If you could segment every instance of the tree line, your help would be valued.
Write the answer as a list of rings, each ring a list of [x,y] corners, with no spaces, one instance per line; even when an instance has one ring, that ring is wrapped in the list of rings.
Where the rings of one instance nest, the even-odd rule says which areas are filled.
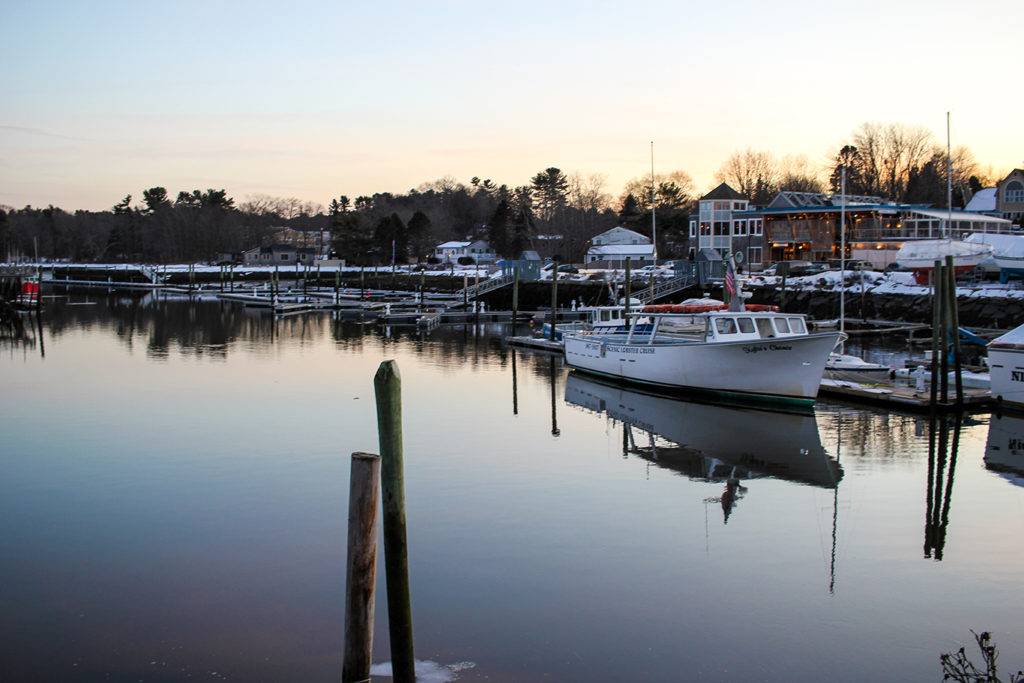
[[[255,195],[238,204],[222,189],[180,191],[173,200],[165,187],[146,188],[136,203],[130,194],[107,211],[68,211],[55,207],[14,209],[0,206],[0,246],[6,259],[37,258],[85,261],[170,263],[214,260],[272,242],[281,227],[303,232],[331,231],[331,250],[351,263],[369,265],[428,260],[435,245],[445,241],[484,239],[503,257],[516,257],[527,248],[568,261],[581,261],[592,236],[618,225],[652,236],[652,206],[657,224],[658,254],[666,258],[685,256],[688,250],[688,223],[698,198],[692,178],[682,170],[631,179],[617,197],[608,192],[603,174],[568,174],[553,166],[536,173],[526,185],[507,186],[474,176],[467,185],[446,176],[400,194],[385,193],[331,199],[326,207],[297,199]],[[809,192],[840,191],[842,168],[846,168],[846,193],[945,206],[947,166],[945,150],[924,127],[893,124],[864,123],[845,140],[827,163],[817,168],[804,157],[774,157],[771,153],[749,149],[735,153],[723,162],[715,176],[763,207],[781,190]],[[982,174],[968,149],[960,147],[952,155],[954,205],[962,206],[973,192],[998,179]]]

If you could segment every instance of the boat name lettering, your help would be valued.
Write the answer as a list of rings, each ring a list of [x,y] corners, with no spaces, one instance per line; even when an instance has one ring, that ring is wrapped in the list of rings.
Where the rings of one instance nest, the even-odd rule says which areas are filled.
[[[1024,381],[1024,371],[1017,370],[1013,370],[1011,373],[1011,381],[1019,382]]]
[[[650,347],[642,346],[615,346],[609,345],[606,350],[617,353],[636,354],[651,354],[655,353],[655,349]]]
[[[742,347],[745,353],[756,353],[764,351],[787,351],[792,350],[792,346],[779,344],[761,344],[757,345],[746,346]]]

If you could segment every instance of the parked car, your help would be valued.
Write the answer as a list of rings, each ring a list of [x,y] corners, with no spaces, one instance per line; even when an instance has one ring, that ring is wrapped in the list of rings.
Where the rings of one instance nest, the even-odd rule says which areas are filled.
[[[763,271],[761,275],[769,275],[773,276],[781,274],[783,269],[788,269],[787,276],[800,276],[808,274],[806,271],[811,268],[812,263],[805,260],[791,260],[776,263]]]

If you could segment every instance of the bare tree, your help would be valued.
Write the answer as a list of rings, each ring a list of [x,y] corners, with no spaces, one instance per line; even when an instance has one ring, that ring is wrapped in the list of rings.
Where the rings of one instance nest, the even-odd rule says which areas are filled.
[[[715,180],[727,183],[740,193],[750,198],[753,203],[761,205],[768,203],[779,188],[779,174],[778,163],[770,152],[758,152],[749,148],[743,152],[736,152],[727,159],[715,174]]]

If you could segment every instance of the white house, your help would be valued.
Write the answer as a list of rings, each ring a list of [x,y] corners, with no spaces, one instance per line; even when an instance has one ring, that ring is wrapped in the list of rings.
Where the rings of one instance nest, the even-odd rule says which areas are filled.
[[[597,235],[591,239],[591,244],[595,246],[622,245],[634,245],[651,244],[651,240],[643,234],[620,227],[615,227]]]
[[[434,248],[434,256],[442,262],[448,263],[457,262],[459,258],[467,257],[473,259],[474,263],[482,264],[496,262],[497,254],[493,251],[487,242],[483,240],[474,241],[451,241],[443,243]]]
[[[591,240],[591,245],[585,256],[585,263],[591,263],[599,261],[607,262],[610,267],[622,267],[627,257],[638,266],[653,262],[654,247],[649,238],[643,234],[621,227],[616,227],[594,236]]]
[[[589,247],[585,259],[587,264],[599,261],[606,261],[610,267],[617,268],[624,267],[625,262],[628,257],[632,265],[639,266],[654,263],[654,244],[621,244]]]

